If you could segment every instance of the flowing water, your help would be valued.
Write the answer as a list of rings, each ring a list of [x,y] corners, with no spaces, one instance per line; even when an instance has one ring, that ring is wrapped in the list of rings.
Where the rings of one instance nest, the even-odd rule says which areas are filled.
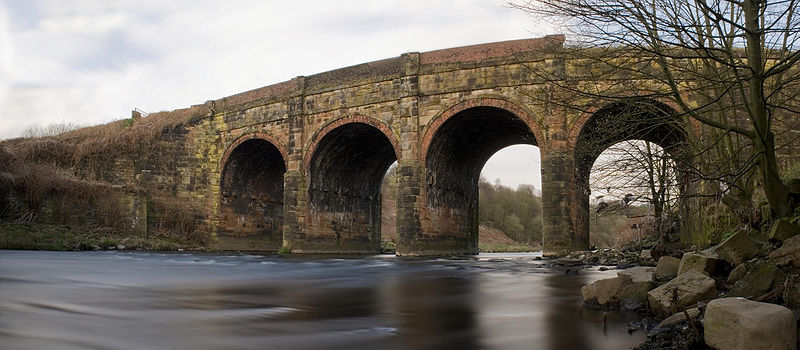
[[[246,255],[121,252],[64,252],[0,251],[0,348],[7,349],[627,349],[645,340],[642,330],[629,335],[624,325],[642,318],[634,313],[606,312],[584,308],[580,299],[580,287],[594,280],[615,275],[613,271],[603,272],[586,268],[576,275],[551,267],[546,260],[536,260],[536,254],[483,254],[471,259],[417,259],[382,256],[341,258],[300,256],[285,257]]]

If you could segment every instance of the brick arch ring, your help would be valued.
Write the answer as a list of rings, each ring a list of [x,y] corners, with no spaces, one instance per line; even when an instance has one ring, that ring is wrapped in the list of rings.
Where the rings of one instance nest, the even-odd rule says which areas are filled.
[[[581,114],[571,126],[568,135],[568,143],[573,150],[576,145],[577,140],[584,127],[589,119],[602,109],[615,103],[616,102],[611,102],[602,106],[592,106],[586,109],[586,111]],[[666,105],[674,111],[678,111],[678,105],[674,102],[675,101],[657,98],[653,98],[650,100]],[[627,97],[634,98],[638,97],[637,95],[633,94]],[[692,125],[695,132],[699,132],[695,125]]]
[[[233,141],[227,148],[226,151],[221,159],[219,166],[219,172],[222,173],[231,155],[236,148],[243,143],[250,140],[263,140],[268,142],[278,149],[281,154],[285,167],[288,168],[288,155],[285,144],[278,139],[264,132],[251,132],[240,136]]]
[[[479,107],[493,107],[501,109],[511,113],[522,120],[533,134],[540,151],[541,157],[544,158],[547,150],[544,135],[539,124],[532,117],[533,114],[525,108],[519,103],[513,102],[504,98],[494,97],[480,97],[464,100],[450,107],[433,118],[433,120],[426,129],[419,149],[421,162],[425,164],[429,147],[434,137],[439,129],[445,122],[458,113],[470,108]]]
[[[391,127],[382,121],[375,118],[362,115],[352,115],[333,120],[327,123],[313,135],[304,153],[304,168],[307,172],[310,168],[311,159],[321,140],[332,131],[340,127],[348,124],[359,123],[366,124],[375,128],[385,135],[392,146],[397,160],[401,160],[402,156],[400,145],[397,139],[396,135]]]

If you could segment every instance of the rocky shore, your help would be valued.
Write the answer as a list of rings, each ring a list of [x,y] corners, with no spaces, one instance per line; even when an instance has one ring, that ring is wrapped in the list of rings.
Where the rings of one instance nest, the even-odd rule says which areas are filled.
[[[589,252],[574,252],[553,262],[569,270],[581,266],[600,266],[600,270],[617,269],[617,277],[599,280],[582,287],[581,294],[586,307],[635,310],[642,314],[642,321],[628,326],[629,331],[646,331],[648,340],[634,349],[640,350],[661,349],[798,349],[798,330],[797,323],[800,307],[800,227],[786,220],[778,220],[767,233],[747,231],[736,232],[721,243],[707,249],[684,252],[649,249],[632,251],[600,250]]]

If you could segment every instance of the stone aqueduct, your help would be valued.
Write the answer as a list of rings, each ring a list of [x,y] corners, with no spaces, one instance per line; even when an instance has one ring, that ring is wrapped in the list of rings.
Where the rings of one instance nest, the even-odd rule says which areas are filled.
[[[290,80],[173,112],[202,115],[185,130],[178,147],[183,159],[176,167],[175,195],[201,205],[207,213],[205,223],[216,237],[216,244],[223,249],[276,251],[282,247],[297,253],[374,253],[379,251],[381,212],[380,184],[390,164],[398,162],[397,249],[399,255],[473,254],[478,252],[478,179],[484,163],[497,151],[512,144],[538,145],[542,160],[543,241],[545,253],[588,248],[588,171],[602,147],[586,152],[577,152],[590,127],[615,114],[614,106],[587,107],[592,113],[583,113],[546,102],[548,83],[537,71],[556,76],[570,74],[558,54],[564,43],[564,36],[552,36],[415,53]],[[620,134],[614,143],[642,135]]]

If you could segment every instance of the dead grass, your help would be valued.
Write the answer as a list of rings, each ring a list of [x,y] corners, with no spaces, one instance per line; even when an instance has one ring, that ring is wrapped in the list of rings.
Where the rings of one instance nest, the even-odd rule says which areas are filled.
[[[60,204],[55,207],[66,207],[95,208],[99,217],[98,224],[116,223],[120,221],[121,210],[113,195],[114,191],[139,191],[129,184],[121,187],[102,181],[97,181],[92,170],[109,168],[118,157],[127,155],[144,154],[153,149],[167,135],[206,115],[209,111],[205,105],[168,112],[154,113],[144,118],[119,120],[111,123],[68,131],[54,136],[12,139],[0,142],[0,218],[12,216],[13,220],[27,223],[36,222],[46,201],[51,200]],[[171,227],[179,229],[181,233],[193,232],[197,229],[188,224],[195,213],[183,213],[177,205],[169,209],[176,210],[169,216],[174,222]],[[12,213],[10,202],[12,196],[18,199],[22,207],[22,212]]]

